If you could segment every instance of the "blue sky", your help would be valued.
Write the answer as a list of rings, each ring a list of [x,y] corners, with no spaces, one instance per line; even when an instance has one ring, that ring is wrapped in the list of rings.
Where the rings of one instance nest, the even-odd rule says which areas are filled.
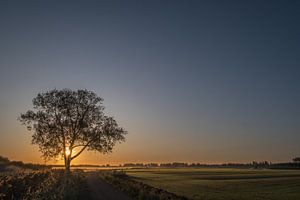
[[[98,163],[103,162],[174,161],[201,162],[245,162],[255,160],[287,161],[300,153],[299,140],[300,122],[300,78],[300,37],[300,5],[299,1],[116,1],[29,2],[0,2],[0,84],[0,104],[1,112],[0,153],[16,159],[22,159],[28,161],[38,161],[38,154],[30,144],[30,134],[15,120],[20,113],[31,107],[31,100],[37,93],[54,88],[89,89],[103,97],[107,112],[115,117],[129,132],[126,143],[117,146],[115,152],[108,156],[94,155],[87,154],[82,162]],[[30,152],[27,157],[20,155],[23,151]]]

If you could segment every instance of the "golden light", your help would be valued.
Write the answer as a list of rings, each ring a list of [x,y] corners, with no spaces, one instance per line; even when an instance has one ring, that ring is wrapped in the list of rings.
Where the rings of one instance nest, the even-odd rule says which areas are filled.
[[[69,147],[66,147],[65,153],[67,157],[68,156],[71,154],[71,153],[69,149]]]

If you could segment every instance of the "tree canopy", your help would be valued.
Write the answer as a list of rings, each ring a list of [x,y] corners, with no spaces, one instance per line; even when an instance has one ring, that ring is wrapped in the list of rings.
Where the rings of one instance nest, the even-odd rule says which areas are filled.
[[[126,132],[123,128],[119,127],[115,119],[104,114],[103,99],[95,94],[96,93],[86,90],[79,90],[75,91],[68,89],[59,90],[55,89],[43,93],[39,93],[33,100],[33,110],[28,110],[27,112],[20,115],[19,119],[23,125],[26,125],[28,130],[33,131],[32,140],[32,144],[37,144],[45,159],[47,160],[61,156],[64,158],[66,170],[70,170],[70,162],[81,154],[84,150],[95,151],[102,153],[110,153],[116,143],[124,141]]]
[[[300,163],[300,157],[295,157],[294,159],[293,157],[293,162],[295,162]]]

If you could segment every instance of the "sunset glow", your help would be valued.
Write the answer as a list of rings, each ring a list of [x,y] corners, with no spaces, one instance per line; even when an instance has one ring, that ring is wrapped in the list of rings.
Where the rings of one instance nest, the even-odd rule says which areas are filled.
[[[167,200],[226,200],[300,200],[300,0],[205,0],[158,0],[70,1],[24,1],[0,1],[0,199],[29,199],[66,200],[70,199],[95,200],[99,199],[114,200]]]
[[[92,152],[87,149],[71,163],[74,164],[115,164],[143,162],[199,162],[204,163],[247,162],[267,160],[274,162],[286,162],[299,154],[300,128],[300,95],[300,76],[299,23],[295,20],[299,19],[299,6],[290,3],[239,1],[232,3],[221,1],[215,3],[208,1],[158,1],[146,3],[113,3],[109,1],[88,3],[59,4],[59,8],[53,2],[33,4],[26,1],[16,4],[7,2],[0,6],[0,22],[1,26],[0,39],[0,89],[1,93],[0,102],[0,154],[14,160],[21,160],[25,162],[45,163],[38,145],[31,145],[32,135],[17,119],[20,114],[32,108],[32,100],[38,93],[63,88],[91,90],[104,99],[103,104],[107,116],[113,116],[121,127],[128,131],[124,142],[116,144],[111,153],[105,154]],[[62,164],[64,160],[47,160],[47,163]],[[70,156],[70,150],[67,146],[65,153]],[[72,149],[72,156],[76,155]]]
[[[66,148],[65,152],[66,156],[70,156],[71,155],[71,151],[70,151],[69,147],[66,147]]]

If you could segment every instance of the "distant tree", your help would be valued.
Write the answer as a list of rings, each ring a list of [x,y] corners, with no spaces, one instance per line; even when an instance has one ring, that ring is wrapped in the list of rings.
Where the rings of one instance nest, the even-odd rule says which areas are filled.
[[[29,110],[25,113],[20,115],[19,120],[23,125],[26,125],[29,131],[33,130],[32,143],[38,145],[41,153],[46,160],[55,159],[62,156],[64,159],[66,173],[70,171],[70,167],[71,161],[78,157],[84,150],[95,151],[102,153],[107,153],[111,152],[116,142],[121,142],[125,140],[124,136],[127,132],[123,128],[119,127],[116,121],[111,117],[106,116],[103,111],[105,107],[102,105],[103,99],[99,97],[93,92],[86,90],[81,90],[73,91],[69,89],[58,90],[54,89],[43,93],[39,93],[33,100],[33,110]]]
[[[294,159],[293,157],[293,162],[300,163],[300,157],[295,157]]]
[[[5,163],[9,163],[10,162],[8,158],[6,157],[0,156],[0,164]]]

